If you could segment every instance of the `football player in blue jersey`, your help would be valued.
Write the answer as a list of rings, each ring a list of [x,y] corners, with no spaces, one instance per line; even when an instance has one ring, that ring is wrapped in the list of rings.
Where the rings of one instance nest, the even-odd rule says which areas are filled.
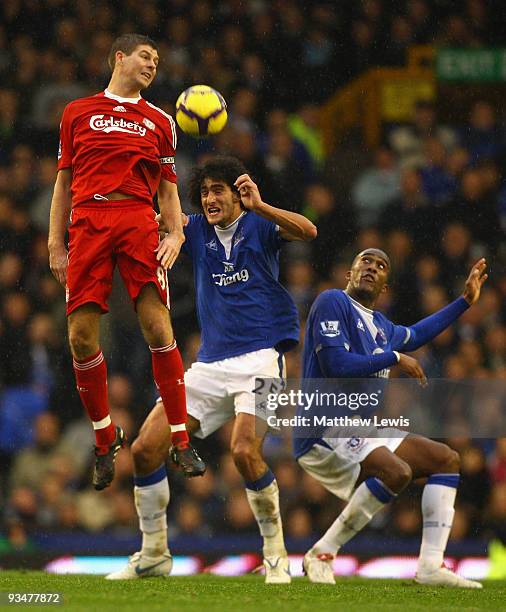
[[[198,320],[201,328],[201,344],[196,361],[185,374],[185,380],[189,420],[187,426],[191,434],[204,439],[235,416],[231,439],[231,451],[235,464],[245,481],[247,497],[263,538],[264,563],[267,583],[287,583],[291,580],[279,509],[279,494],[276,479],[262,457],[263,428],[255,416],[255,377],[282,379],[284,375],[284,353],[298,344],[299,326],[297,310],[290,296],[279,282],[279,250],[284,241],[315,239],[316,227],[302,215],[273,207],[263,202],[257,186],[238,159],[223,157],[214,159],[195,169],[190,184],[191,202],[204,212],[185,217],[185,242],[182,248],[193,260]],[[135,475],[135,500],[143,538],[141,551],[133,555],[125,569],[109,575],[108,579],[127,579],[145,576],[164,576],[171,572],[172,560],[167,544],[166,508],[169,501],[169,488],[164,460],[171,446],[163,404],[160,399],[149,415],[132,447]]]
[[[313,583],[335,583],[331,564],[338,550],[366,525],[376,513],[392,500],[414,479],[428,477],[422,496],[423,533],[416,578],[417,583],[481,589],[480,583],[462,578],[443,566],[443,557],[454,515],[454,504],[459,478],[459,455],[447,445],[393,428],[378,429],[380,437],[340,437],[305,438],[294,436],[294,450],[299,464],[331,492],[349,503],[319,541],[306,553],[303,563],[305,572]],[[312,306],[307,322],[303,355],[303,379],[352,379],[387,375],[391,366],[398,365],[404,373],[426,385],[426,378],[419,361],[403,353],[416,350],[437,336],[479,299],[481,288],[487,277],[485,260],[481,259],[471,268],[462,296],[439,311],[409,327],[395,325],[382,314],[374,309],[379,296],[386,291],[390,268],[389,258],[383,251],[370,248],[358,254],[352,264],[345,291],[335,289],[322,292]]]

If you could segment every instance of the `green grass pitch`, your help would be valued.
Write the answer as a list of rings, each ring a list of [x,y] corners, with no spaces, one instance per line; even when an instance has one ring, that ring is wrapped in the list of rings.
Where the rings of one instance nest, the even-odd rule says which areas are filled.
[[[3,609],[66,610],[136,612],[150,611],[259,612],[303,611],[320,612],[325,611],[366,612],[379,610],[394,611],[458,610],[462,612],[482,610],[504,610],[506,606],[506,581],[486,581],[483,590],[464,590],[423,587],[407,580],[338,579],[337,585],[315,585],[302,578],[295,578],[290,585],[265,585],[261,576],[225,578],[201,574],[194,577],[151,578],[128,581],[107,581],[98,576],[70,575],[54,575],[31,571],[1,571],[0,576],[0,592],[60,592],[63,596],[63,605],[30,606],[26,604],[0,606]]]

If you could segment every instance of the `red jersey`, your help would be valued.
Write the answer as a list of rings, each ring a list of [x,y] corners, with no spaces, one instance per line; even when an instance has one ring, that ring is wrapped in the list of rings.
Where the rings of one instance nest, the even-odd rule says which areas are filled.
[[[58,170],[72,168],[72,208],[91,200],[107,202],[103,196],[114,191],[132,195],[132,199],[152,204],[152,199],[158,188],[161,178],[176,183],[175,152],[177,141],[175,122],[171,116],[142,98],[133,99],[116,96],[106,90],[98,94],[75,100],[68,104],[63,113],[60,129],[60,144],[58,156]]]

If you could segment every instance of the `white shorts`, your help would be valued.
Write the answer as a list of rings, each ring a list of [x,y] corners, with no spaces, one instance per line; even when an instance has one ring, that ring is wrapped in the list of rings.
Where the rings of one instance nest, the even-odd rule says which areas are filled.
[[[258,396],[254,393],[256,377],[275,379],[285,378],[285,359],[275,348],[268,348],[248,353],[235,357],[210,363],[196,362],[185,372],[185,380],[187,403],[187,413],[200,422],[200,427],[194,435],[200,438],[205,438],[223,425],[231,418],[239,413],[243,413],[255,415],[255,400]]]
[[[351,496],[355,488],[360,472],[360,463],[376,448],[384,446],[393,452],[397,449],[403,440],[407,436],[408,432],[392,428],[384,428],[380,430],[386,437],[363,438],[359,437],[323,438],[324,442],[331,448],[319,444],[315,444],[312,449],[297,460],[303,469],[316,479],[328,490],[339,498],[347,501]]]

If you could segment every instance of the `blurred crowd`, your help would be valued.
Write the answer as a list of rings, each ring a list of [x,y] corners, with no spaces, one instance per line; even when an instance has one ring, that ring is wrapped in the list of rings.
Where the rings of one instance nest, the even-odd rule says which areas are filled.
[[[90,488],[93,436],[76,392],[66,336],[64,292],[49,272],[46,247],[49,209],[55,175],[59,117],[67,101],[103,89],[109,76],[105,58],[117,33],[137,31],[153,36],[160,44],[161,64],[156,82],[146,97],[170,112],[181,89],[200,81],[220,89],[229,103],[229,124],[213,141],[196,142],[181,135],[176,162],[184,210],[190,211],[185,188],[192,165],[217,152],[241,157],[259,185],[265,201],[306,214],[318,227],[318,238],[311,244],[288,244],[282,255],[282,275],[304,321],[313,300],[322,289],[345,286],[345,273],[355,252],[369,246],[385,248],[393,262],[391,289],[380,306],[397,323],[410,324],[444,306],[462,291],[471,263],[486,255],[491,274],[479,303],[417,355],[430,378],[506,380],[506,163],[505,120],[486,99],[468,102],[466,123],[439,122],[436,103],[419,101],[409,124],[385,126],[382,145],[372,152],[355,140],[338,154],[326,155],[319,129],[319,103],[355,75],[375,64],[403,65],[406,48],[418,42],[464,46],[505,43],[504,22],[491,16],[502,7],[498,1],[467,0],[454,11],[454,3],[443,0],[332,2],[205,0],[95,2],[90,0],[5,0],[0,7],[0,437],[0,550],[29,549],[31,532],[71,530],[133,532],[138,527],[132,493],[132,462],[128,451],[119,452],[115,482],[99,494]],[[199,446],[211,467],[204,478],[184,481],[171,473],[170,534],[254,533],[256,529],[238,473],[227,450],[230,430],[226,427]],[[131,304],[120,283],[114,283],[110,314],[103,318],[103,347],[108,363],[112,417],[133,440],[156,395],[151,378],[149,354],[139,332]],[[482,440],[462,436],[449,441],[461,453],[463,477],[452,536],[456,540],[502,532],[506,523],[506,439]],[[288,439],[268,438],[265,451],[279,482],[286,534],[295,539],[326,529],[342,505],[293,463]],[[171,275],[172,313],[176,334],[187,365],[194,361],[199,339],[195,316],[190,263],[182,255]],[[398,502],[377,517],[369,528],[379,534],[413,535],[421,533],[420,488],[413,486]],[[300,350],[287,354],[289,376],[297,377],[300,366]]]

